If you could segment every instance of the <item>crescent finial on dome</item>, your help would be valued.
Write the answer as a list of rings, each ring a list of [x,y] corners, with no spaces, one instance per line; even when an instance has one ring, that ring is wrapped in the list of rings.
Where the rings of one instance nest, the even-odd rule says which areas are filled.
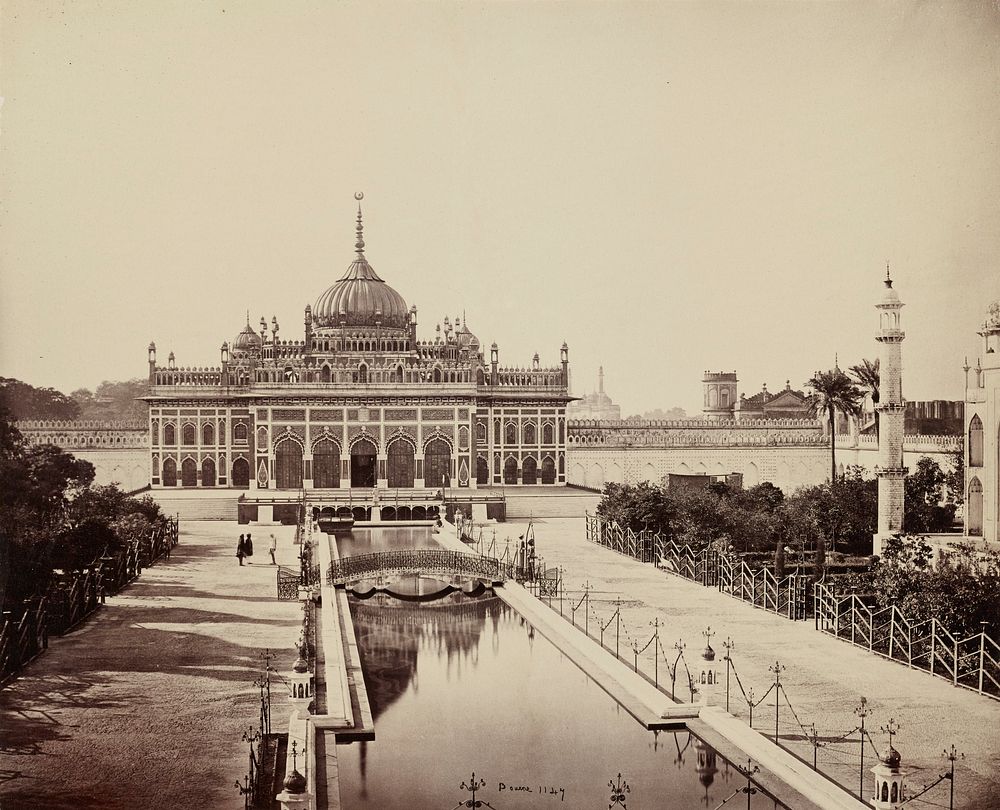
[[[357,239],[355,247],[359,258],[364,258],[364,250],[365,244],[363,238],[363,232],[362,211],[360,202],[364,196],[362,192],[356,192],[354,196],[359,203],[358,208],[356,231],[357,235]]]

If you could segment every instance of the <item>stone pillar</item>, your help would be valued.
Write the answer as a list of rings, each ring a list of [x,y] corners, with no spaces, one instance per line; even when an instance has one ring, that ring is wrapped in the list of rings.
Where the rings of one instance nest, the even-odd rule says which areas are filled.
[[[883,542],[903,529],[904,493],[904,478],[907,471],[903,466],[904,403],[901,390],[901,344],[905,336],[900,324],[900,311],[903,306],[894,287],[887,268],[884,296],[876,306],[880,313],[880,328],[876,338],[880,345],[880,401],[877,407],[879,414],[879,451],[876,472],[878,479],[878,525],[873,544],[873,552],[880,555]]]

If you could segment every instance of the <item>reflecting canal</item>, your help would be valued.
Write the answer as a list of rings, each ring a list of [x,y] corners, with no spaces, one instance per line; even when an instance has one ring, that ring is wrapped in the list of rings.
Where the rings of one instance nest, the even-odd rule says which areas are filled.
[[[427,603],[401,601],[381,592],[364,600],[350,597],[376,733],[375,741],[338,746],[341,798],[346,810],[409,810],[413,808],[454,808],[474,798],[498,810],[551,807],[604,808],[614,803],[614,786],[620,785],[628,808],[713,808],[747,783],[736,770],[690,732],[649,732],[509,607],[493,595],[471,596],[458,592]],[[759,793],[750,797],[752,808],[773,808],[781,805]],[[366,543],[360,533],[351,541],[358,554],[378,549]],[[738,795],[726,807],[747,807],[747,796]],[[476,796],[469,790],[475,772]]]

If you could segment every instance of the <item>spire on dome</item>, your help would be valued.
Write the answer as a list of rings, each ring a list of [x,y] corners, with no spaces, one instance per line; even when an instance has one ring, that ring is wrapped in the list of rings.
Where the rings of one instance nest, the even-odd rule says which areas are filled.
[[[365,244],[363,238],[363,230],[362,211],[360,202],[364,197],[363,192],[356,192],[354,196],[359,204],[358,209],[356,229],[357,239],[355,246],[359,258],[364,259],[364,250]]]
[[[892,285],[892,281],[890,275],[890,266],[887,260],[886,267],[886,277],[884,282],[886,287],[891,289]]]

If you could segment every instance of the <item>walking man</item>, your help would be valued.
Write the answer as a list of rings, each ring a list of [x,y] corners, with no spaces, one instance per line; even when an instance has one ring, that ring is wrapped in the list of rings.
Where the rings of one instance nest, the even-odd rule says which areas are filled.
[[[276,540],[275,535],[271,532],[269,539],[269,544],[268,549],[271,559],[271,564],[276,565],[275,555],[276,547]]]
[[[245,546],[245,539],[242,533],[239,538],[236,554],[239,561],[240,566],[244,566]]]

